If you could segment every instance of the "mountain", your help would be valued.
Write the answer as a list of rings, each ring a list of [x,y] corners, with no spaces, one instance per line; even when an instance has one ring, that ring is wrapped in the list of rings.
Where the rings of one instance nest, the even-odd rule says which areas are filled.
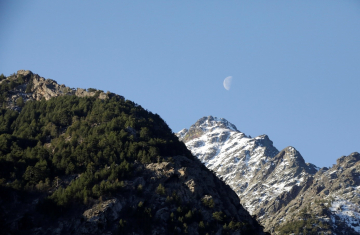
[[[242,207],[236,194],[200,162],[172,132],[165,122],[159,116],[144,109],[139,105],[119,95],[94,89],[75,89],[60,85],[56,81],[43,78],[29,71],[21,70],[7,77],[0,75],[0,99],[2,106],[0,110],[0,219],[1,234],[177,234],[265,234],[256,220]]]
[[[312,178],[311,185],[309,181],[309,186],[306,190],[302,190],[296,198],[288,203],[284,209],[279,213],[278,217],[285,217],[286,221],[280,229],[285,234],[294,230],[299,230],[306,225],[301,221],[309,220],[309,223],[316,224],[320,227],[322,227],[324,232],[331,234],[360,234],[360,157],[360,153],[353,153],[348,156],[344,156],[338,159],[336,163],[330,169],[324,168],[320,169]]]
[[[267,135],[263,135],[252,138],[239,131],[236,126],[224,119],[210,116],[200,119],[188,129],[184,129],[177,133],[178,138],[185,143],[188,149],[209,169],[213,171],[236,192],[245,208],[258,219],[265,229],[273,233],[285,234],[302,232],[303,228],[308,233],[324,232],[328,234],[356,234],[360,232],[360,225],[358,193],[360,188],[357,176],[359,168],[358,152],[346,157],[340,158],[337,164],[330,169],[323,168],[319,169],[315,165],[305,162],[300,153],[293,147],[288,147],[280,151],[276,149]],[[333,208],[339,205],[343,205],[341,213]],[[306,227],[306,222],[319,225]],[[314,204],[314,198],[320,202]],[[351,161],[340,160],[351,158]],[[336,182],[337,187],[332,185]],[[307,213],[303,212],[306,207]]]

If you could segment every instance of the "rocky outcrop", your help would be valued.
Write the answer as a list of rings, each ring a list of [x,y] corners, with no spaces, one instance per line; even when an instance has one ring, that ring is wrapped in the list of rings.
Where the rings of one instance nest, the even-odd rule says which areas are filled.
[[[309,216],[322,222],[323,226],[323,232],[329,234],[360,234],[360,164],[360,153],[352,153],[351,155],[342,157],[338,159],[336,164],[331,169],[320,169],[312,178],[312,180],[306,190],[302,190],[298,197],[288,203],[285,208],[277,213],[279,218],[283,218],[283,224],[290,224],[303,219],[305,216]]]
[[[94,96],[100,99],[106,99],[110,98],[116,94],[110,92],[104,93],[103,91],[90,88],[91,89],[73,88],[68,87],[63,84],[60,85],[55,81],[51,79],[46,79],[35,74],[28,70],[20,70],[16,73],[6,78],[6,80],[0,81],[0,83],[13,80],[17,81],[21,79],[24,81],[21,85],[19,85],[9,92],[6,104],[8,108],[20,111],[22,107],[18,105],[16,101],[21,97],[25,102],[32,100],[36,100],[38,101],[42,99],[48,100],[54,97],[62,96],[67,95],[74,95],[80,97],[92,97]]]
[[[201,163],[184,156],[175,156],[171,162],[152,163],[144,165],[140,164],[136,165],[137,172],[142,172],[141,177],[137,177],[132,181],[126,181],[122,191],[114,194],[112,198],[102,198],[86,205],[79,205],[57,219],[55,224],[51,218],[45,218],[35,212],[39,200],[35,199],[33,204],[21,213],[17,212],[14,217],[5,211],[7,218],[14,218],[12,222],[14,225],[8,234],[24,229],[21,224],[25,220],[31,224],[32,229],[27,231],[31,234],[72,234],[76,235],[85,234],[114,234],[118,229],[119,220],[129,224],[134,215],[145,208],[158,221],[151,225],[152,234],[168,234],[167,228],[172,212],[186,209],[199,214],[204,222],[213,221],[213,212],[222,212],[225,218],[229,218],[233,221],[240,221],[244,228],[237,231],[227,231],[231,234],[244,234],[239,231],[248,232],[252,234],[265,234],[256,220],[242,207],[236,194],[212,173],[203,167]],[[199,234],[198,224],[188,221],[188,234]],[[219,226],[217,233],[221,234],[223,229]],[[203,201],[211,200],[213,204],[207,204]],[[158,190],[159,185],[163,185],[163,191]],[[13,201],[14,207],[26,206],[22,204],[15,205]],[[138,190],[141,184],[141,191]],[[75,179],[69,183],[74,183]]]
[[[91,222],[92,223],[96,222],[105,223],[108,219],[112,221],[114,221],[119,218],[119,212],[121,211],[122,207],[121,203],[116,199],[111,199],[106,201],[105,201],[95,205],[91,208],[87,210],[83,213],[83,215],[87,222]]]
[[[78,230],[83,234],[95,234],[101,231],[100,227],[104,227],[106,224],[113,223],[118,223],[119,215],[123,207],[119,201],[115,198],[96,204],[91,208],[87,210],[83,213],[84,222],[79,224]]]

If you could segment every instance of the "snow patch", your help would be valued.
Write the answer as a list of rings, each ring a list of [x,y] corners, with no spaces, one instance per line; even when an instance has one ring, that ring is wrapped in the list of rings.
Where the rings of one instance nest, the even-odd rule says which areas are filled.
[[[359,206],[349,201],[338,196],[336,196],[334,201],[331,204],[330,210],[333,214],[332,217],[332,221],[335,222],[335,215],[337,216],[349,226],[349,227],[353,228],[356,232],[360,233],[360,210]]]

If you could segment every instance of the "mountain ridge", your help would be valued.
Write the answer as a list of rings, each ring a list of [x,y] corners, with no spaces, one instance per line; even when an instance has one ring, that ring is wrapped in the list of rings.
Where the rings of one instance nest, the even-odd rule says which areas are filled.
[[[208,116],[200,119],[188,129],[183,129],[177,136],[203,164],[212,170],[232,188],[238,195],[245,207],[252,215],[256,215],[258,219],[267,230],[275,234],[281,231],[294,232],[298,228],[288,229],[289,223],[284,221],[294,221],[286,214],[291,214],[296,218],[305,221],[302,217],[288,211],[297,208],[303,208],[302,202],[291,208],[288,206],[299,200],[311,203],[310,198],[317,197],[324,187],[311,191],[318,177],[325,176],[330,169],[317,167],[313,164],[306,163],[300,153],[293,147],[289,146],[280,151],[275,148],[267,135],[262,135],[252,138],[237,130],[226,128],[229,122],[225,119],[221,119]],[[320,232],[331,232],[335,234],[343,234],[338,232],[336,223],[341,220],[334,219],[335,222],[331,222],[327,229],[315,228]],[[347,157],[338,158],[337,165],[343,162],[352,163],[358,163],[357,152]],[[345,231],[360,232],[360,227],[344,222],[346,225],[339,226]],[[217,123],[213,123],[211,127],[205,129],[202,125],[207,120],[218,120]],[[334,218],[334,213],[327,209],[327,218]],[[321,216],[315,212],[313,220],[323,220]],[[320,211],[319,207],[314,205],[314,211]],[[360,222],[360,217],[355,217],[356,222]],[[346,221],[355,221],[351,218],[346,218]],[[334,195],[340,194],[335,189]],[[356,168],[352,170],[356,172],[360,169]],[[222,124],[221,120],[227,121]],[[353,159],[348,161],[343,159]],[[304,193],[307,197],[303,198]],[[336,200],[331,203],[336,203]]]

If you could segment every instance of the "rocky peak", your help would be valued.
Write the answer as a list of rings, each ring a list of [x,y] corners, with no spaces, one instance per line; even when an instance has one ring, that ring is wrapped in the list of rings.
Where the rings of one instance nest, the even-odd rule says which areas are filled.
[[[275,234],[290,234],[288,227],[299,226],[303,229],[299,224],[311,217],[315,230],[327,234],[360,234],[360,154],[356,152],[338,159],[332,168],[319,168],[310,163],[305,163],[304,159],[298,150],[291,146],[285,148],[279,152],[273,145],[273,143],[267,135],[263,135],[252,138],[247,137],[243,133],[226,128],[216,122],[216,118],[210,116],[201,118],[189,130],[185,129],[178,135],[186,136],[182,140],[191,152],[201,160],[208,168],[212,170],[236,192],[244,206],[252,215],[256,215],[258,219],[267,230]]]
[[[338,159],[337,160],[337,165],[345,167],[350,167],[356,163],[360,161],[360,154],[358,152],[354,152],[348,156],[343,156]]]
[[[287,223],[284,226],[303,220],[307,216],[311,216],[315,227],[319,225],[319,221],[322,221],[323,225],[317,228],[318,231],[322,231],[325,234],[360,234],[360,200],[358,195],[360,194],[360,176],[359,153],[353,153],[353,154],[339,158],[336,163],[329,169],[324,167],[320,169],[312,178],[308,178],[310,183],[308,187],[303,188],[300,193],[281,210],[278,213],[278,219],[282,218],[282,220]]]
[[[294,170],[302,172],[303,171],[307,173],[307,174],[314,175],[319,169],[318,167],[313,164],[309,163],[305,163],[305,161],[300,152],[293,147],[289,146],[280,151],[274,158],[274,162],[275,161],[282,163],[285,167],[285,168],[289,168]]]
[[[225,119],[223,118],[219,118],[211,116],[207,116],[209,117],[204,117],[198,120],[195,124],[190,127],[190,129],[195,128],[202,128],[204,132],[206,130],[211,130],[212,128],[216,128],[218,127],[228,129],[235,131],[238,131],[235,125],[229,122]]]
[[[265,135],[261,135],[254,138],[255,144],[259,145],[260,146],[272,146],[273,144],[273,143],[269,138],[268,136],[264,134]]]
[[[183,138],[186,134],[188,131],[189,130],[185,128],[180,131],[181,132],[176,133],[176,135],[179,139],[183,139]]]
[[[224,180],[237,194],[246,208],[251,214],[256,215],[263,224],[269,226],[273,226],[277,221],[271,219],[278,211],[285,207],[287,203],[295,198],[301,190],[309,185],[311,181],[310,177],[317,172],[315,165],[310,164],[306,164],[302,156],[295,148],[290,146],[279,152],[273,145],[273,143],[267,135],[262,135],[252,138],[247,136],[236,129],[236,127],[225,119],[214,118],[210,116],[201,118],[187,130],[185,129],[178,133],[179,138],[183,141],[192,153],[196,156],[210,169],[216,172],[218,176]]]
[[[299,166],[303,167],[307,167],[307,166],[303,158],[300,153],[295,148],[290,146],[290,147],[285,148],[281,151],[279,153],[275,158],[277,158],[281,161],[284,161],[287,166],[291,167]]]
[[[30,77],[33,73],[29,70],[18,70],[17,73],[18,76],[21,75],[25,77],[29,76],[30,74]]]
[[[236,132],[241,133],[244,137],[244,134],[237,130],[236,126],[225,119],[223,118],[219,118],[211,116],[207,116],[209,117],[205,117],[201,118],[194,124],[188,129],[184,129],[180,131],[180,132],[176,134],[181,141],[186,142],[192,140],[201,136],[205,133],[208,133],[217,130],[223,132]],[[225,134],[226,136],[229,134]]]
[[[8,96],[6,102],[7,109],[9,108],[20,111],[22,109],[18,104],[18,99],[22,98],[24,102],[31,100],[36,100],[38,101],[42,99],[48,100],[54,97],[62,96],[67,95],[74,95],[80,97],[90,97],[94,96],[100,99],[107,99],[117,95],[109,92],[105,93],[103,91],[90,88],[86,90],[87,89],[77,88],[77,89],[68,87],[62,84],[60,85],[54,80],[50,79],[46,79],[34,73],[29,70],[20,70],[16,72],[18,73],[8,76],[5,80],[0,81],[0,84],[5,83],[3,82],[9,83],[12,81],[18,81],[17,86],[12,89],[8,90]]]

